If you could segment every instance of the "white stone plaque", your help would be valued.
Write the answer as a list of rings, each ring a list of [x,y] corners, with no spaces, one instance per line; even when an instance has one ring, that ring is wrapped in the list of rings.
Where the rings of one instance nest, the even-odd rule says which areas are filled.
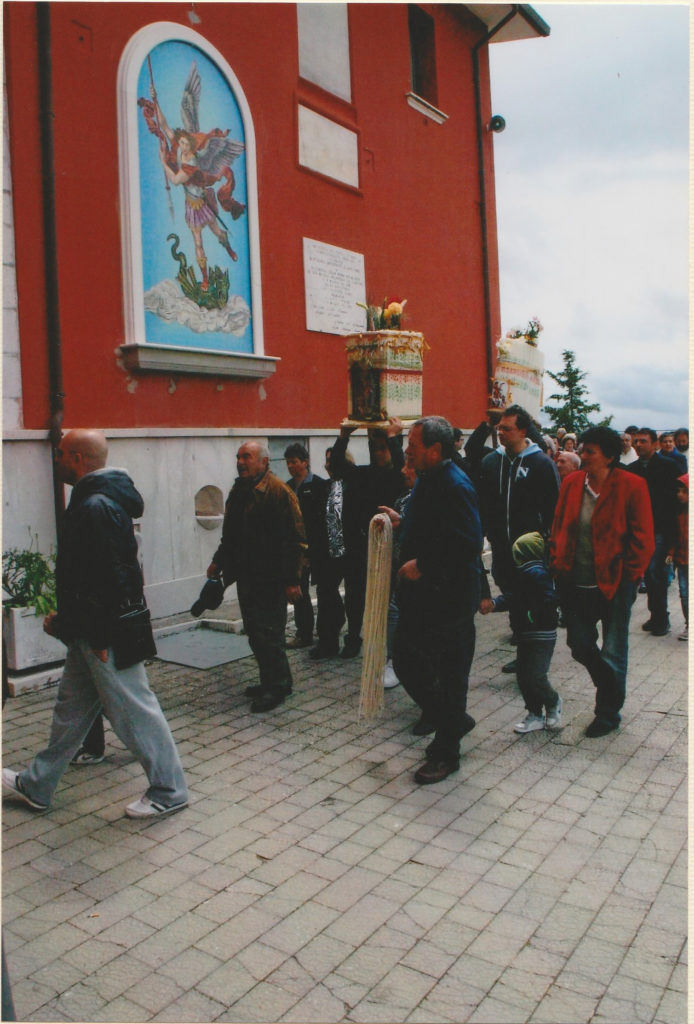
[[[356,304],[365,301],[365,274],[364,255],[304,237],[303,246],[307,330],[340,335],[362,331],[365,327],[365,313]]]
[[[359,186],[358,136],[355,132],[340,125],[331,119],[315,112],[299,103],[298,109],[299,163],[303,166],[356,188]]]

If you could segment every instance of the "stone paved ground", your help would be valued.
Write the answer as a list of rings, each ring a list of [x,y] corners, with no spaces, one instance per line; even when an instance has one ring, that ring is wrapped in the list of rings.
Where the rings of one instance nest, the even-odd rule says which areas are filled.
[[[149,672],[179,745],[191,786],[191,806],[178,816],[148,825],[123,818],[123,805],[144,791],[142,772],[109,732],[109,758],[99,766],[67,771],[50,814],[4,805],[3,902],[4,936],[17,1013],[20,1020],[122,1021],[588,1022],[682,1024],[686,1019],[687,645],[676,642],[682,618],[673,614],[673,634],[660,640],[640,632],[646,605],[639,597],[633,623],[629,690],[622,731],[594,741],[581,735],[591,717],[592,687],[583,670],[569,659],[561,632],[552,677],[563,694],[566,726],[560,734],[515,735],[511,730],[522,709],[513,678],[498,671],[512,655],[505,615],[480,619],[469,705],[478,727],[464,740],[461,771],[438,785],[418,788],[411,779],[427,741],[410,736],[414,709],[400,687],[386,694],[387,710],[377,722],[357,721],[360,661],[312,664],[304,651],[292,653],[296,693],[284,706],[264,716],[251,716],[242,689],[256,678],[252,659],[202,673],[154,661]],[[3,764],[18,767],[45,742],[52,703],[51,691],[13,698],[5,708]]]

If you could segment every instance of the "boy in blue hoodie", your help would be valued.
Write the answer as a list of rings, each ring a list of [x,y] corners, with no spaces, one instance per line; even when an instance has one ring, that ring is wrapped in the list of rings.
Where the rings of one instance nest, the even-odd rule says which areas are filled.
[[[517,680],[527,711],[525,718],[514,726],[514,731],[523,734],[542,729],[558,729],[561,725],[562,699],[549,683],[548,672],[557,637],[556,630],[558,616],[556,591],[545,562],[545,543],[539,531],[521,535],[512,546],[513,561],[516,567],[515,581],[516,591],[512,594],[503,593],[495,599],[491,598],[485,574],[481,586],[486,593],[480,604],[481,614],[507,610],[510,602],[516,601],[523,611],[518,623]]]

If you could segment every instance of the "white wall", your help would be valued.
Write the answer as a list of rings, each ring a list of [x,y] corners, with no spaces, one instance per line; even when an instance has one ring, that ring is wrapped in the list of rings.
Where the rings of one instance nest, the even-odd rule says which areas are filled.
[[[195,518],[195,495],[200,488],[211,484],[219,487],[225,498],[236,477],[236,453],[243,441],[257,439],[259,434],[233,436],[210,433],[173,435],[157,430],[157,436],[109,436],[109,466],[126,469],[145,501],[145,512],[139,525],[147,599],[154,619],[188,610],[204,584],[206,570],[221,539],[221,525],[208,530]],[[37,533],[39,550],[47,553],[55,549],[55,538],[50,445],[41,432],[15,431],[3,442],[3,551],[11,547],[26,547]],[[313,468],[324,477],[324,450],[336,440],[337,433],[313,435],[299,431],[284,437],[308,438]],[[358,465],[368,461],[368,448],[365,435],[351,439],[350,448]],[[233,599],[234,591],[227,591],[227,598]]]

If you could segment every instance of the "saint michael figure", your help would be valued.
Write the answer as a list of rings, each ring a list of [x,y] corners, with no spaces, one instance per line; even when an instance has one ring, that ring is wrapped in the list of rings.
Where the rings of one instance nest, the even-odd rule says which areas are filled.
[[[204,249],[202,233],[206,227],[212,231],[233,261],[238,261],[238,254],[230,247],[227,229],[218,212],[219,205],[236,220],[245,212],[245,206],[233,198],[235,179],[230,165],[244,150],[244,144],[227,138],[229,132],[216,128],[206,133],[200,131],[198,114],[201,91],[201,79],[195,62],[193,62],[182,94],[181,105],[182,128],[171,129],[158,103],[150,64],[150,99],[139,98],[138,104],[142,109],[149,131],[159,139],[159,153],[168,189],[170,184],[183,186],[185,198],[185,220],[193,236],[196,260],[202,275],[202,290],[207,291],[209,282],[207,257]],[[224,182],[215,194],[215,184],[223,178]]]

